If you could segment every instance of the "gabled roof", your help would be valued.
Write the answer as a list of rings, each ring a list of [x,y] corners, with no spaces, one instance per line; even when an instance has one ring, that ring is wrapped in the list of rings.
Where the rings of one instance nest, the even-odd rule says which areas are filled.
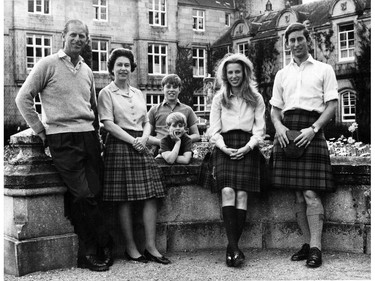
[[[178,5],[182,4],[195,6],[206,7],[214,8],[227,9],[234,9],[235,7],[235,0],[178,0]]]

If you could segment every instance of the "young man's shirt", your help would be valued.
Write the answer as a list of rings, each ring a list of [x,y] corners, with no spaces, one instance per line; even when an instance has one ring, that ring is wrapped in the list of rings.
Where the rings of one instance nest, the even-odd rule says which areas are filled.
[[[161,139],[160,153],[170,151],[172,151],[174,147],[175,143],[175,141],[169,136],[171,135],[168,135]],[[181,136],[181,142],[180,149],[178,155],[182,155],[186,152],[192,151],[192,142],[190,138],[185,134]]]

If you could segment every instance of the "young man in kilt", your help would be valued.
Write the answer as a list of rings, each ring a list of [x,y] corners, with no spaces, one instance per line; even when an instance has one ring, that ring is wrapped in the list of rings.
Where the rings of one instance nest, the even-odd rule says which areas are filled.
[[[291,261],[307,260],[306,265],[310,267],[319,267],[322,263],[321,242],[324,214],[324,210],[319,192],[325,192],[334,191],[334,187],[329,152],[322,128],[331,120],[335,113],[338,99],[337,84],[334,71],[330,65],[314,60],[307,50],[311,41],[308,31],[302,23],[293,23],[285,30],[285,45],[290,48],[293,58],[289,64],[277,73],[274,84],[272,97],[270,101],[272,106],[271,113],[271,118],[276,130],[272,159],[273,170],[272,183],[274,188],[281,189],[294,189],[296,194],[295,209],[297,222],[303,234],[304,243],[301,249],[291,257]],[[305,149],[301,157],[295,158],[287,156],[284,152],[290,141],[287,136],[287,130],[296,130],[301,132],[294,142],[298,149]]]

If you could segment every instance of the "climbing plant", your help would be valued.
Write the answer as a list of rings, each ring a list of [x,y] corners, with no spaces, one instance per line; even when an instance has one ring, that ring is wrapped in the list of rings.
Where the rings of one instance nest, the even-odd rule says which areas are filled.
[[[359,140],[366,143],[371,143],[371,107],[370,109],[371,101],[371,28],[367,26],[362,22],[357,22],[356,27],[359,48],[355,55],[355,66],[353,69],[353,75],[352,82],[357,92],[356,99],[356,122],[359,124],[358,129]]]
[[[203,78],[193,78],[193,63],[192,52],[191,48],[182,46],[177,46],[176,69],[176,74],[181,78],[182,82],[182,88],[179,96],[179,100],[184,103],[190,105],[188,106],[193,106],[193,92],[203,87]]]
[[[329,31],[318,31],[314,33],[313,34],[316,44],[325,59],[326,64],[327,63],[330,57],[332,52],[334,51],[335,47],[331,40],[333,33],[334,33],[332,29],[327,30]]]

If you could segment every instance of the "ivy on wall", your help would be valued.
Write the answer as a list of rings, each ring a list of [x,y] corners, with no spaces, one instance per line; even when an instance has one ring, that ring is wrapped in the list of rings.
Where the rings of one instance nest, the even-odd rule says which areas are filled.
[[[332,37],[334,33],[332,29],[327,30],[329,31],[320,31],[313,33],[313,37],[314,37],[316,44],[325,59],[325,63],[328,63],[328,61],[330,57],[332,52],[334,51],[335,47],[331,40]]]
[[[182,87],[181,91],[179,95],[179,100],[184,103],[192,107],[193,105],[193,92],[203,87],[203,78],[193,78],[193,63],[192,52],[191,48],[187,47],[179,46],[177,44],[176,70],[176,74],[181,78],[182,82]]]
[[[370,109],[371,101],[371,28],[366,26],[363,22],[358,22],[356,26],[359,48],[355,55],[356,59],[354,68],[353,69],[353,75],[352,82],[357,92],[356,99],[356,121],[359,125],[358,130],[359,140],[366,143],[371,143],[371,107]]]

